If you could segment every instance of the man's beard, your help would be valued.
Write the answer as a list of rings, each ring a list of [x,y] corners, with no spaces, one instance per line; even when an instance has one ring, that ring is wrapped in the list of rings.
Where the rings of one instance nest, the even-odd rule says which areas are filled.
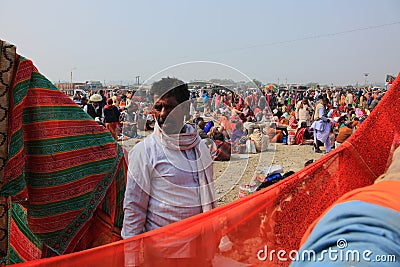
[[[157,122],[159,126],[165,133],[170,134],[177,134],[181,132],[182,132],[184,125],[183,121],[180,123],[177,122],[170,119],[165,119],[159,118],[157,121]]]

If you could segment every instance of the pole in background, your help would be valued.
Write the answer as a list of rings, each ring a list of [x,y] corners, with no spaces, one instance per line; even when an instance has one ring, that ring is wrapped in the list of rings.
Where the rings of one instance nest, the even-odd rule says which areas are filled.
[[[365,87],[367,87],[367,78],[369,74],[370,73],[363,73],[365,77]]]

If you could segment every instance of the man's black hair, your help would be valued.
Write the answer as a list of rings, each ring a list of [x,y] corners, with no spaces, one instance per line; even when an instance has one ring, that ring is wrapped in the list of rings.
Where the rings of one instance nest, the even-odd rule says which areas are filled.
[[[188,85],[182,81],[176,78],[166,77],[167,78],[162,78],[160,81],[154,82],[152,86],[150,91],[152,95],[157,95],[161,97],[175,96],[179,104],[189,100],[190,96],[190,91],[189,93]]]
[[[338,120],[339,123],[343,122],[347,120],[347,117],[345,116],[341,116]]]
[[[224,141],[224,135],[221,133],[219,132],[215,134],[213,138],[215,140]]]
[[[202,117],[197,117],[194,121],[195,124],[197,124],[201,121],[205,122],[204,121],[204,118]]]

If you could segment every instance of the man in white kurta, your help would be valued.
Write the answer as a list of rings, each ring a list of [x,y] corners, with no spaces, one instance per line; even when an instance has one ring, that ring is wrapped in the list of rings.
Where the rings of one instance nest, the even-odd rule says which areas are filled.
[[[207,181],[200,181],[197,169],[196,149],[199,150],[202,156],[201,160],[204,165],[204,171],[208,173],[212,176],[212,159],[206,145],[199,139],[196,143],[197,148],[182,150],[175,149],[168,144],[162,144],[160,130],[157,124],[154,133],[149,136],[143,141],[137,144],[129,153],[129,160],[127,184],[124,203],[124,222],[122,232],[122,237],[126,238],[140,234],[198,214],[213,208],[213,188],[210,188],[209,194],[205,199],[201,199],[200,194],[200,183],[205,185]],[[197,136],[196,132],[192,126],[187,124],[186,131]]]
[[[143,141],[137,144],[129,153],[129,162],[124,204],[124,219],[121,235],[124,239],[138,235],[147,231],[153,230],[210,210],[216,206],[213,178],[212,159],[208,148],[201,140],[193,126],[183,122],[185,116],[189,111],[189,92],[186,84],[174,78],[163,78],[162,80],[153,84],[154,98],[153,114],[156,121],[154,132]],[[166,242],[156,243],[147,246],[152,248],[145,251],[145,261],[165,265],[184,264],[204,260],[204,264],[211,262],[211,258],[205,259],[204,248],[198,247],[203,236],[188,236],[181,240],[175,240],[171,243]],[[127,262],[132,262],[130,258],[126,255]],[[132,263],[136,263],[136,258]]]

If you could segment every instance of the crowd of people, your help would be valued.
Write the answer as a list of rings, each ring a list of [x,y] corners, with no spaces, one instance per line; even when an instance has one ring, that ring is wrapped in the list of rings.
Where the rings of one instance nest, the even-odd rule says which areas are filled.
[[[256,153],[264,151],[268,148],[268,143],[283,143],[289,145],[313,145],[314,152],[322,154],[321,146],[325,146],[326,153],[339,146],[357,129],[375,107],[385,92],[368,88],[352,89],[338,89],[295,91],[267,89],[253,90],[245,90],[239,94],[229,90],[218,90],[213,87],[191,89],[189,98],[190,108],[184,119],[195,126],[201,138],[213,140],[207,143],[213,146],[216,160],[230,160],[230,153]],[[89,96],[89,103],[87,97],[76,95],[74,99],[90,116],[108,129],[116,141],[145,136],[144,131],[153,130],[155,120],[152,114],[152,102],[149,95],[139,98],[135,98],[135,94],[129,91],[121,95],[116,94],[105,96],[104,90]]]
[[[140,103],[132,100],[133,93],[129,91],[122,95],[115,94],[106,96],[104,90],[100,90],[97,92],[92,94],[88,97],[81,95],[75,95],[73,98],[74,102],[76,103],[95,120],[109,130],[113,138],[117,141],[125,140],[131,138],[136,138],[140,137],[139,132],[141,131],[152,130],[154,126],[154,119],[150,111],[151,109],[149,102],[142,102]]]
[[[194,109],[193,115],[195,123],[200,113],[198,107],[204,107],[204,114],[211,119],[208,123],[216,122],[217,126],[205,131],[206,124],[201,116],[197,126],[202,138],[213,138],[215,131],[223,133],[223,141],[231,143],[233,153],[251,153],[255,150],[248,143],[253,142],[257,152],[267,149],[269,143],[283,143],[289,145],[313,145],[314,152],[322,153],[320,147],[324,145],[326,153],[339,146],[357,129],[375,107],[384,94],[383,91],[366,88],[355,90],[345,90],[339,89],[329,90],[311,90],[298,92],[283,91],[279,92],[266,89],[254,92],[247,91],[240,96],[218,92],[208,96],[205,90],[202,97],[192,95]],[[207,96],[209,103],[203,101]],[[210,116],[209,110],[213,110]]]

